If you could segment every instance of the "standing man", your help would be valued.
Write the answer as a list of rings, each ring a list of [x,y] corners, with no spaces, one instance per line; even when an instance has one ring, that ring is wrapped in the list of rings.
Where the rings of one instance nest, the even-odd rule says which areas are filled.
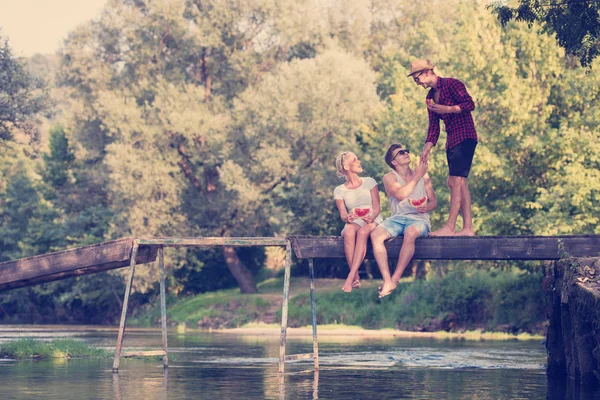
[[[472,223],[471,198],[467,181],[478,139],[471,113],[475,107],[472,99],[462,82],[453,78],[443,78],[436,75],[433,71],[434,67],[429,60],[420,59],[410,62],[410,77],[412,77],[417,85],[430,89],[426,97],[429,120],[428,135],[420,158],[427,162],[431,148],[436,145],[440,134],[440,119],[444,121],[447,135],[446,144],[446,152],[449,169],[449,177],[447,182],[450,189],[450,208],[447,223],[441,228],[429,234],[433,236],[475,236]],[[459,212],[463,214],[463,228],[455,233],[455,227]]]
[[[370,233],[374,255],[384,281],[379,291],[379,298],[389,295],[396,287],[406,267],[414,255],[416,238],[427,236],[430,228],[429,212],[436,208],[437,202],[433,188],[427,170],[427,162],[421,159],[417,164],[414,170],[410,168],[411,159],[409,150],[399,143],[390,145],[385,155],[385,161],[392,170],[384,176],[383,182],[392,213],[391,217],[387,218]],[[397,264],[393,275],[390,274],[387,250],[384,243],[389,239],[400,235],[404,237]]]

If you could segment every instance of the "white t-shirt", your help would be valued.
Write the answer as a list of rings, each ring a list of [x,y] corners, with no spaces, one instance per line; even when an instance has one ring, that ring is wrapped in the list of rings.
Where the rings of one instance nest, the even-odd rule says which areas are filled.
[[[347,188],[344,184],[337,186],[334,190],[334,200],[343,200],[348,212],[355,208],[368,208],[373,209],[371,193],[371,189],[377,186],[376,182],[373,178],[367,177],[360,178],[362,182],[359,187],[352,189]],[[379,223],[381,219],[381,215],[378,215],[375,222]]]

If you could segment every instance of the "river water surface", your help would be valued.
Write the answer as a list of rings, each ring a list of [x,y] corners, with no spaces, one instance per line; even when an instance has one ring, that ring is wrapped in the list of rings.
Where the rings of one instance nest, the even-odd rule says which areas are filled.
[[[272,335],[237,336],[219,333],[189,332],[182,334],[169,332],[169,368],[163,372],[161,359],[121,359],[119,374],[112,374],[112,359],[87,359],[24,361],[0,360],[0,383],[2,399],[260,399],[554,399],[600,399],[600,389],[582,389],[570,383],[546,379],[545,371],[546,353],[540,341],[480,341],[390,338],[362,338],[354,336],[321,336],[319,344],[321,370],[314,374],[312,360],[286,363],[286,375],[278,377],[279,336]],[[113,351],[117,335],[117,329],[85,327],[0,326],[0,341],[13,340],[18,337],[36,337],[43,341],[58,338],[74,338]],[[161,348],[160,330],[129,330],[125,334],[124,351]],[[287,354],[312,353],[312,338],[287,337]]]

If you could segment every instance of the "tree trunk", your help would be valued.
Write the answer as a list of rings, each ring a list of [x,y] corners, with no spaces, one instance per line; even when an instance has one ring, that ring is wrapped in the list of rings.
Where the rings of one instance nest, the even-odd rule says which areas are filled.
[[[252,274],[242,262],[239,258],[234,247],[223,247],[223,252],[227,266],[230,271],[238,283],[239,284],[241,293],[257,293],[257,288],[256,283]]]
[[[427,275],[428,271],[430,268],[429,262],[425,260],[413,260],[412,263],[412,274],[415,280],[425,280]]]
[[[212,82],[212,78],[209,71],[208,63],[207,50],[203,48],[201,59],[201,77],[205,87],[205,102],[209,101],[211,96]]]

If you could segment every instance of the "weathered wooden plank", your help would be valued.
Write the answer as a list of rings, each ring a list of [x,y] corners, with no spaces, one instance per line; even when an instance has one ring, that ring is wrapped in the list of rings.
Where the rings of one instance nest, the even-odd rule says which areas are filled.
[[[12,289],[37,284],[124,267],[129,265],[133,241],[132,237],[118,240],[51,253],[0,263],[0,290]],[[157,250],[156,246],[140,246],[136,259],[136,263],[147,263],[156,260]]]
[[[135,351],[123,352],[121,353],[121,357],[126,357],[124,358],[133,357],[148,357],[159,356],[163,356],[167,353],[163,350],[147,350],[145,351]]]
[[[487,236],[465,237],[429,237],[417,239],[414,258],[429,260],[556,260],[561,258],[561,254],[577,257],[596,256],[600,255],[600,235],[574,235],[570,236]],[[296,258],[345,258],[343,247],[343,238],[338,236],[289,236]],[[397,258],[401,248],[403,237],[399,237],[386,242],[389,258]],[[372,248],[369,242],[366,257],[373,258]]]
[[[286,238],[280,237],[190,237],[186,238],[137,238],[139,245],[160,245],[166,247],[203,247],[226,246],[242,247],[261,246],[286,246]]]

